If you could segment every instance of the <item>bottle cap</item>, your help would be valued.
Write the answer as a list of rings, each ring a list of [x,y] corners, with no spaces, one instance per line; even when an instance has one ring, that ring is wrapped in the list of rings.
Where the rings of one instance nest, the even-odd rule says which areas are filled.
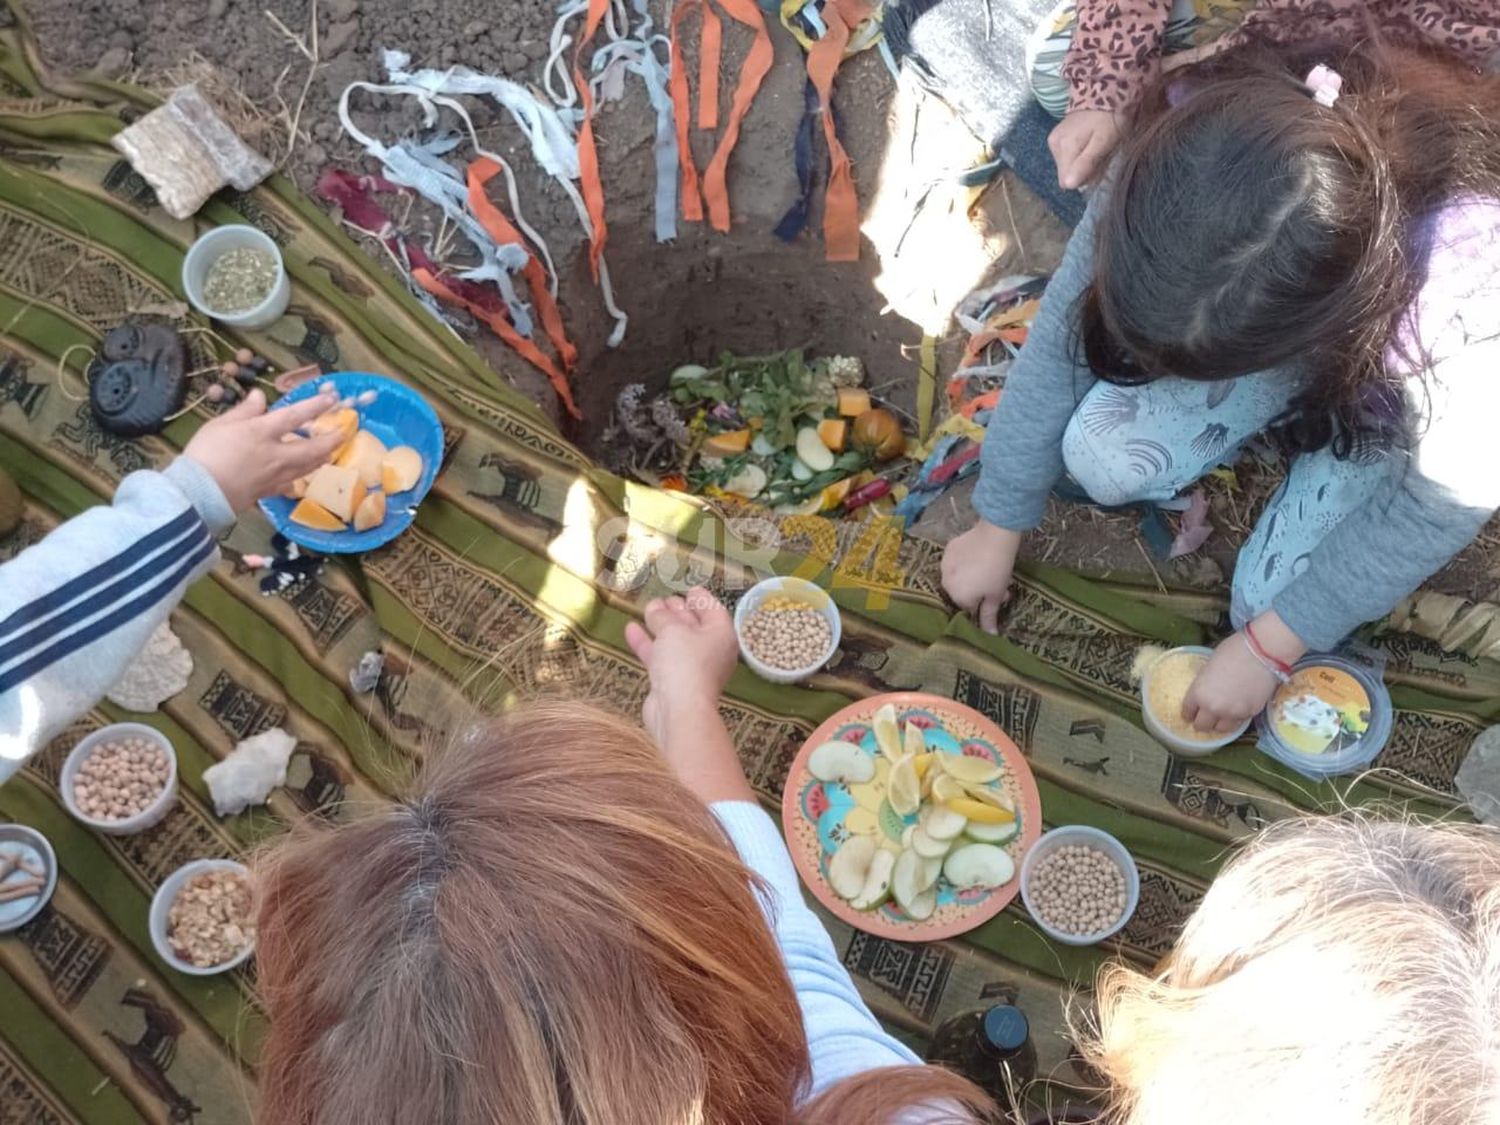
[[[985,1041],[998,1054],[1009,1054],[1019,1051],[1029,1038],[1029,1022],[1022,1011],[1010,1004],[997,1004],[989,1009],[983,1016],[982,1029]]]

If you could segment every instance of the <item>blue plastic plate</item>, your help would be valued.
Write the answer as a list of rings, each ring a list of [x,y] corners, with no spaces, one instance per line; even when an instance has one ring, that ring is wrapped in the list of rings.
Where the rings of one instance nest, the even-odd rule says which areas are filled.
[[[341,397],[355,397],[367,390],[377,390],[376,400],[367,406],[356,406],[362,425],[389,448],[407,444],[421,454],[425,470],[414,488],[387,496],[387,515],[381,525],[359,533],[351,529],[335,532],[317,530],[292,522],[289,515],[298,501],[279,496],[262,499],[258,504],[275,529],[290,540],[313,551],[332,555],[366,552],[393,540],[413,522],[417,506],[430,490],[443,456],[443,430],[438,417],[422,396],[407,386],[387,377],[361,372],[340,372],[306,382],[280,398],[271,409],[279,409],[315,395],[321,383],[332,381]]]

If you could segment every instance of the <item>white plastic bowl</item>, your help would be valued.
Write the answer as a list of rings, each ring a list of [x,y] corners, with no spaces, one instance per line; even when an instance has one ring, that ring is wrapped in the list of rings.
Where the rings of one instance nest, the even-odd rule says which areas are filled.
[[[62,798],[67,809],[75,819],[106,835],[121,836],[137,834],[159,823],[174,805],[177,793],[178,771],[177,759],[171,742],[157,730],[143,724],[126,722],[104,727],[81,740],[64,761],[59,782]],[[83,812],[76,803],[73,794],[75,778],[85,759],[102,743],[130,737],[146,738],[156,744],[166,753],[169,765],[167,781],[162,791],[147,809],[131,817],[115,820],[100,819]]]
[[[1143,719],[1148,730],[1156,739],[1173,752],[1182,756],[1204,756],[1227,746],[1239,739],[1250,726],[1252,720],[1248,720],[1235,731],[1209,739],[1189,740],[1173,733],[1157,716],[1150,703],[1150,685],[1153,672],[1171,657],[1181,654],[1192,654],[1212,656],[1214,649],[1199,646],[1179,646],[1164,653],[1142,676],[1140,690]]]
[[[772,577],[759,582],[748,590],[735,608],[734,622],[742,659],[758,675],[771,682],[782,684],[796,683],[809,677],[824,667],[836,651],[841,639],[841,616],[835,603],[822,588],[806,580],[793,577]],[[781,669],[765,664],[753,655],[744,641],[742,631],[746,618],[758,610],[764,601],[773,596],[783,596],[803,601],[819,611],[830,624],[831,638],[827,649],[816,662],[799,669]]]
[[[157,953],[171,968],[188,975],[209,976],[225,972],[244,964],[254,953],[254,942],[250,943],[239,955],[218,965],[205,967],[197,966],[183,960],[174,953],[168,938],[168,918],[171,907],[187,881],[200,873],[227,870],[249,877],[248,867],[236,861],[225,859],[205,859],[188,862],[169,875],[156,892],[150,905],[148,921],[150,936]]]
[[[1126,925],[1137,909],[1140,889],[1139,871],[1130,853],[1115,837],[1104,831],[1085,825],[1068,825],[1056,828],[1043,835],[1026,853],[1021,866],[1021,896],[1034,922],[1051,938],[1061,943],[1074,946],[1093,945],[1117,933]],[[1081,935],[1064,933],[1047,924],[1032,903],[1031,879],[1037,863],[1060,848],[1085,844],[1107,854],[1124,872],[1126,881],[1126,906],[1119,919],[1111,926],[1095,933]]]
[[[7,933],[18,929],[39,914],[55,892],[58,870],[55,854],[49,842],[41,833],[24,825],[8,823],[0,825],[0,851],[15,853],[19,847],[24,855],[33,853],[42,866],[44,883],[40,892],[33,898],[16,900],[0,904],[0,933]],[[8,883],[18,883],[23,876],[19,871],[6,879]]]
[[[280,318],[289,306],[291,290],[281,251],[274,241],[260,230],[246,225],[224,225],[203,234],[191,245],[183,260],[181,277],[185,295],[195,309],[229,327],[250,330],[266,328]],[[236,313],[226,313],[215,309],[205,302],[204,287],[209,269],[223,253],[248,246],[270,255],[276,263],[277,279],[267,297],[257,306]]]

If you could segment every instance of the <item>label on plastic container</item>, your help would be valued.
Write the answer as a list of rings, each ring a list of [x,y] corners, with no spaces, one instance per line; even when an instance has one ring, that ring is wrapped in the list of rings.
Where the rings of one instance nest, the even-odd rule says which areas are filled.
[[[1359,680],[1342,669],[1320,665],[1314,665],[1299,670],[1277,691],[1268,708],[1272,728],[1277,738],[1291,751],[1310,756],[1338,753],[1354,747],[1367,733],[1371,724],[1372,706],[1369,694]]]

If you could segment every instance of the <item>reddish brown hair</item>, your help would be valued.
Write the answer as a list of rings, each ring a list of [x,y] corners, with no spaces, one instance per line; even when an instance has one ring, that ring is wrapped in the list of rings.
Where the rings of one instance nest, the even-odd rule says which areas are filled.
[[[1082,350],[1097,375],[1117,382],[1141,382],[1166,375],[1214,381],[1293,362],[1310,377],[1275,431],[1293,451],[1333,446],[1347,454],[1357,438],[1404,440],[1402,399],[1385,362],[1423,277],[1424,248],[1415,241],[1415,219],[1466,193],[1500,198],[1500,75],[1480,75],[1444,54],[1383,43],[1373,35],[1359,43],[1250,44],[1165,79],[1143,100],[1120,151],[1114,189],[1097,226],[1096,279],[1082,302]],[[1315,102],[1303,80],[1318,62],[1334,67],[1344,79],[1342,93],[1331,107]],[[1424,369],[1425,357],[1402,354],[1400,375]]]
[[[265,857],[256,870],[261,901],[257,958],[271,1029],[260,1060],[261,1120],[286,1125],[389,1122],[502,1123],[506,1125],[758,1125],[800,1120],[812,1125],[878,1122],[908,1106],[939,1101],[984,1108],[972,1086],[933,1068],[896,1069],[854,1079],[797,1111],[810,1079],[808,1053],[795,994],[756,898],[754,877],[734,855],[709,811],[669,773],[645,734],[635,725],[578,704],[546,704],[518,711],[431,762],[411,799],[336,828],[303,828]]]

